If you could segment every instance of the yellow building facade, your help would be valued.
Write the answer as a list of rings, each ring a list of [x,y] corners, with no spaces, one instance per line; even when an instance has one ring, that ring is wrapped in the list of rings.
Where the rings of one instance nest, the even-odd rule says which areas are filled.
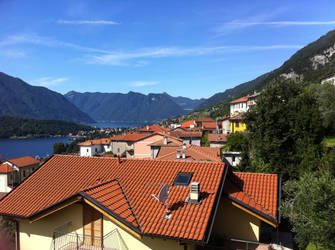
[[[83,235],[83,201],[79,201],[74,203],[46,215],[34,221],[24,220],[19,220],[19,242],[21,250],[36,250],[37,248],[43,250],[60,249],[59,247],[66,245],[73,246],[78,243],[84,242]],[[144,250],[154,249],[169,250],[171,249],[182,250],[186,249],[191,250],[196,248],[196,243],[183,242],[179,240],[156,237],[141,236],[113,218],[109,215],[103,214],[103,219],[102,226],[104,238],[103,237],[104,247],[123,250],[129,249]],[[231,201],[222,196],[217,212],[212,233],[213,237],[233,237],[257,241],[259,240],[260,224],[259,219],[232,205]]]

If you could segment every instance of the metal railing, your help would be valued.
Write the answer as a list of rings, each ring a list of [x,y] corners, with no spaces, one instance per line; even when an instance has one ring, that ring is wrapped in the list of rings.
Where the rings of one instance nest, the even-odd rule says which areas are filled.
[[[104,237],[88,236],[75,233],[77,232],[67,233],[57,231],[53,233],[53,238],[50,250],[103,250],[101,249],[108,250],[128,250],[128,249],[118,230],[114,228],[114,230],[103,236]]]

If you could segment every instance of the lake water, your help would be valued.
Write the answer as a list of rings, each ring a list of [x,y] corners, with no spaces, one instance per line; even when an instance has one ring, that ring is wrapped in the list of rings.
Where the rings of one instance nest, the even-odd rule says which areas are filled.
[[[34,157],[38,155],[42,157],[53,154],[53,144],[58,142],[69,143],[69,137],[60,137],[56,138],[49,138],[27,139],[0,139],[0,154],[2,154],[2,159],[8,159],[22,156],[27,155]]]

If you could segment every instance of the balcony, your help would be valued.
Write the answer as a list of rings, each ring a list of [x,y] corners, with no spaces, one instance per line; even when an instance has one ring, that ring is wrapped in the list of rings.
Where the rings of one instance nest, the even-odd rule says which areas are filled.
[[[114,228],[114,230],[103,236],[102,238],[100,237],[85,236],[80,234],[74,233],[54,232],[53,237],[52,243],[49,250],[103,250],[101,249],[108,250],[128,250],[128,249],[118,230]]]

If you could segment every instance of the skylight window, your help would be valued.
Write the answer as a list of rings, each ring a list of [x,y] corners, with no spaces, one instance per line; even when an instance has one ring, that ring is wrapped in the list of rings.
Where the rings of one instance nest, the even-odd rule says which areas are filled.
[[[174,186],[188,186],[193,175],[193,173],[187,172],[179,172],[176,177],[174,181]]]

